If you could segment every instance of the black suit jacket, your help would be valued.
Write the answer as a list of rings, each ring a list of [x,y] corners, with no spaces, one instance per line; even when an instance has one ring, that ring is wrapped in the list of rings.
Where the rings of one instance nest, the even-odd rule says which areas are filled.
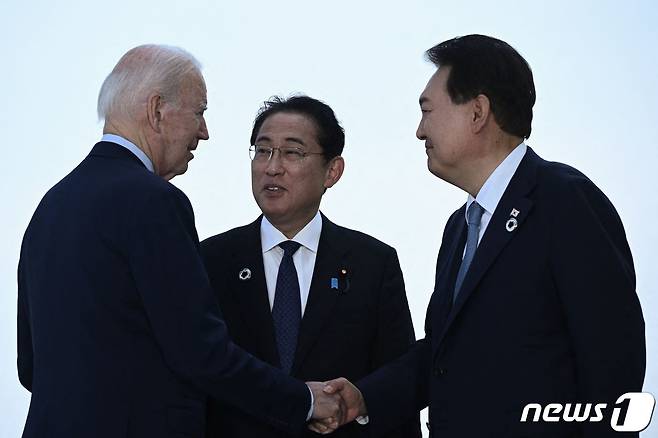
[[[33,393],[23,436],[29,438],[204,437],[207,393],[239,407],[291,433],[302,431],[310,403],[310,394],[305,385],[262,363],[230,342],[202,263],[191,204],[180,190],[147,170],[130,151],[114,143],[100,142],[77,168],[49,191],[38,206],[24,236],[18,272],[18,370],[21,383]]]
[[[337,226],[322,216],[323,225],[308,300],[301,324],[292,375],[304,381],[322,381],[342,376],[355,381],[405,352],[415,339],[398,258],[393,248],[365,234]],[[263,264],[259,219],[252,223],[204,240],[201,245],[208,273],[232,338],[234,342],[268,363],[279,367],[279,362]],[[209,437],[281,437],[286,435],[251,417],[213,400],[209,410]],[[391,435],[398,437],[420,437],[418,413],[410,413],[402,420],[408,420]],[[334,437],[359,437],[369,428],[352,423],[338,430]],[[238,274],[244,267],[251,270],[251,279],[240,280]],[[331,278],[338,278],[338,289],[331,289]],[[307,430],[306,435],[316,436]]]
[[[580,172],[563,164],[546,162],[529,149],[499,203],[480,243],[455,304],[451,304],[455,280],[463,252],[466,234],[465,207],[460,208],[448,219],[438,257],[435,288],[427,312],[425,337],[402,359],[359,382],[368,406],[373,430],[384,430],[395,422],[396,412],[409,412],[429,404],[431,433],[437,438],[528,437],[582,437],[595,438],[625,436],[611,430],[609,416],[617,397],[627,392],[641,390],[645,371],[644,321],[636,292],[633,263],[621,221],[611,203],[599,189]],[[578,402],[608,403],[606,419],[601,422],[519,423],[523,408],[527,403]],[[513,218],[519,223],[515,229],[508,221]]]

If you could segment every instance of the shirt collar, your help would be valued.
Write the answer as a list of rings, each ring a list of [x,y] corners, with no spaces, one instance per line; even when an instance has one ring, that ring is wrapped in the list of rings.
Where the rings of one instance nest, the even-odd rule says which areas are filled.
[[[294,240],[313,252],[317,252],[322,228],[322,219],[319,210],[311,221],[290,240]],[[260,232],[261,236],[261,242],[263,253],[270,251],[280,243],[289,239],[271,224],[267,218],[263,216],[261,222]]]
[[[101,141],[111,142],[120,145],[132,152],[145,166],[149,171],[154,172],[154,168],[152,163],[148,156],[136,145],[130,141],[118,135],[112,134],[104,134],[101,139]]]
[[[489,215],[493,215],[494,212],[509,183],[517,169],[527,150],[527,147],[523,141],[499,164],[483,185],[475,199],[469,194],[468,196],[465,215],[473,201],[477,201],[480,206],[482,206]]]

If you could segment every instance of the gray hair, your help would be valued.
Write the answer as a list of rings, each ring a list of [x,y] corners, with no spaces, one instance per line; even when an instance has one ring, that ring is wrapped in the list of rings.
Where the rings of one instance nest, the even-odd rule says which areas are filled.
[[[99,119],[102,120],[114,115],[133,116],[137,105],[146,101],[148,94],[156,91],[166,100],[176,101],[181,83],[186,76],[195,71],[200,73],[201,65],[195,57],[181,48],[171,46],[150,44],[136,47],[128,51],[120,60],[104,81],[99,93],[97,107]]]

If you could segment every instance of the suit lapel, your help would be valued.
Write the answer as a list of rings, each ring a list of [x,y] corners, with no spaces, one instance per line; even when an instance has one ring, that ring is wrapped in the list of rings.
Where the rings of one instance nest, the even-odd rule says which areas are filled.
[[[249,329],[254,340],[257,355],[269,363],[278,366],[279,361],[268,294],[263,262],[262,247],[260,237],[260,225],[261,219],[260,217],[246,228],[243,235],[236,239],[235,251],[232,263],[232,270],[229,274],[232,278],[232,290],[239,307],[242,318]],[[239,280],[238,273],[245,268],[251,269],[251,278],[247,280]]]
[[[435,287],[434,294],[437,295],[436,310],[437,317],[432,332],[436,336],[441,336],[448,316],[453,306],[452,299],[456,277],[461,261],[466,239],[467,229],[466,223],[463,219],[464,215],[464,207],[457,211],[456,222],[450,235],[454,237],[448,247],[446,253],[445,262],[438,272],[435,281]]]
[[[459,293],[440,336],[437,340],[440,343],[448,329],[483,277],[501,252],[509,242],[518,232],[533,207],[533,201],[527,197],[536,184],[536,167],[540,158],[528,147],[526,154],[521,162],[497,206],[478,247],[473,260],[467,273]]]
[[[331,289],[331,278],[340,278],[339,271],[345,267],[349,273],[350,267],[345,265],[348,248],[344,246],[344,239],[338,227],[322,215],[323,224],[307,303],[301,324],[296,352],[291,374],[295,374],[301,366],[306,356],[316,341],[326,323],[333,315],[333,311],[339,297],[339,293],[345,286],[344,281],[339,283],[339,290]]]

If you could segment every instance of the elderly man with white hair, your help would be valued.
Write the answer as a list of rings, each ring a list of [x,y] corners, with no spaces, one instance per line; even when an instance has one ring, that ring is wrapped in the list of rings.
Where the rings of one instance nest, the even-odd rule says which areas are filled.
[[[206,89],[198,61],[182,49],[146,44],[127,51],[103,84],[98,101],[99,116],[105,120],[103,138],[74,170],[47,192],[38,206],[24,236],[18,271],[18,370],[21,383],[33,394],[23,436],[80,438],[159,437],[203,437],[207,394],[236,406],[289,433],[299,434],[308,418],[324,418],[333,428],[341,415],[339,397],[324,395],[318,382],[305,384],[267,365],[235,346],[229,339],[200,258],[192,208],[185,194],[167,181],[185,172],[199,141],[209,139],[205,119]]]

